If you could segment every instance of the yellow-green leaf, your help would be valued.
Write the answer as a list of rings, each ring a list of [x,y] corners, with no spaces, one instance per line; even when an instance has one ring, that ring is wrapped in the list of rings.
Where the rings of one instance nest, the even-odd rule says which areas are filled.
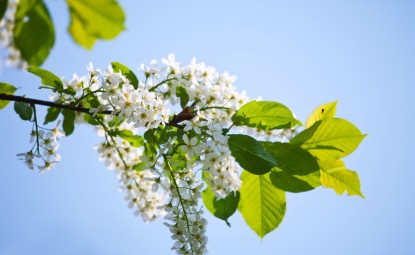
[[[328,103],[321,105],[314,110],[308,117],[306,123],[306,128],[308,128],[312,126],[316,121],[322,120],[328,118],[334,118],[336,113],[336,111],[337,99],[336,101]]]
[[[361,193],[360,186],[360,181],[357,173],[353,171],[346,169],[345,164],[340,160],[336,160],[338,161],[326,162],[320,163],[321,167],[321,172],[320,179],[323,186],[334,189],[336,193],[340,195],[347,191],[349,196],[353,195],[357,195],[364,198],[363,194]]]
[[[0,83],[0,93],[6,94],[13,95],[16,90],[16,86],[15,88],[13,85],[6,83]],[[10,102],[11,101],[1,100],[0,101],[0,109],[2,109],[6,107]]]
[[[281,103],[268,101],[252,101],[242,106],[232,117],[232,120],[236,126],[246,126],[256,128],[263,130],[271,130],[276,129],[291,128],[298,125],[301,127],[302,123],[294,117],[290,109]]]
[[[82,0],[67,0],[70,12],[71,20],[69,31],[75,41],[82,46],[88,49],[91,49],[97,39],[113,39],[124,29],[125,15],[120,5],[114,0],[90,0],[86,1]]]
[[[355,150],[366,135],[363,135],[357,127],[345,119],[335,118],[330,118],[318,121],[309,128],[306,129],[293,138],[290,142],[293,144],[299,145],[308,151],[320,161],[332,161],[347,156]]]
[[[280,223],[281,223],[286,211],[286,205],[285,192],[275,187],[269,180],[269,174],[263,175],[255,175],[243,170],[241,178],[243,183],[240,189],[240,200],[238,205],[238,209],[247,223],[253,231],[255,231],[261,239],[267,234],[277,228]]]

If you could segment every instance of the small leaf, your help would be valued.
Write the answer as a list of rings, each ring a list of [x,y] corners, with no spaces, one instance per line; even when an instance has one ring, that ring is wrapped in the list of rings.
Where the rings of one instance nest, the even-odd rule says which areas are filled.
[[[19,102],[15,102],[14,105],[15,112],[18,114],[21,119],[27,121],[31,121],[33,113],[33,110],[31,106],[27,103]]]
[[[60,78],[56,76],[56,75],[49,71],[38,67],[32,66],[27,69],[27,71],[28,71],[42,79],[42,83],[47,86],[50,87],[56,91],[57,90],[62,90],[63,88],[63,84]]]
[[[15,16],[15,24],[13,33],[15,45],[20,52],[23,59],[27,61],[30,65],[39,66],[44,62],[53,46],[55,34],[53,23],[49,13],[43,1],[29,0],[20,0],[18,4]]]
[[[13,95],[16,90],[16,86],[15,88],[13,85],[5,83],[0,83],[0,93],[11,95]],[[10,102],[11,101],[5,100],[0,100],[0,109],[2,109],[6,107]]]
[[[1,1],[0,2],[0,19],[1,21],[6,11],[8,5],[8,1],[7,0],[3,0]]]
[[[224,220],[229,227],[231,226],[227,219],[234,214],[237,208],[240,197],[240,193],[238,191],[235,196],[235,194],[229,193],[226,198],[222,199],[218,199],[214,196],[214,192],[212,190],[210,186],[209,186],[203,191],[202,196],[205,207],[216,217],[220,219]]]
[[[137,77],[134,73],[134,72],[124,65],[118,62],[112,62],[111,64],[114,71],[115,72],[121,72],[130,82],[136,90],[138,87],[138,82],[139,82]]]
[[[313,172],[307,175],[293,175],[275,166],[270,173],[270,180],[272,184],[276,187],[280,189],[288,192],[292,192],[296,193],[309,191],[319,186],[320,186],[320,171]]]
[[[84,114],[84,121],[89,124],[94,125],[96,125],[94,126],[101,124],[95,119],[100,118],[102,119],[99,115],[93,116],[89,114]]]
[[[232,117],[232,120],[236,126],[246,126],[256,128],[263,130],[271,130],[276,129],[291,128],[297,125],[302,125],[301,122],[295,119],[290,109],[284,105],[276,102],[264,101],[252,101],[242,106]]]
[[[91,49],[97,39],[114,39],[124,28],[125,15],[120,5],[114,0],[90,0],[86,1],[82,0],[67,0],[70,12],[71,22],[70,21],[69,31],[75,41],[82,46],[88,49]]]
[[[178,86],[176,89],[176,96],[180,98],[180,104],[183,110],[185,108],[189,100],[189,96],[186,90],[183,86]]]
[[[274,166],[277,166],[277,162],[273,156],[264,149],[258,141],[251,137],[246,135],[229,135],[228,145],[232,155],[241,167],[253,174],[261,175],[266,173],[270,171]]]
[[[311,127],[306,129],[293,138],[290,142],[293,144],[299,145],[308,151],[320,161],[332,161],[347,156],[355,150],[366,135],[363,135],[358,128],[348,121],[340,118],[330,118],[315,122]]]
[[[141,162],[137,164],[132,167],[132,169],[136,170],[137,171],[141,171],[149,169],[147,168],[147,164],[145,162]]]
[[[122,130],[117,133],[119,137],[120,137],[127,141],[134,147],[141,147],[143,144],[144,146],[144,141],[143,137],[136,135],[135,136],[131,130]]]
[[[75,122],[76,114],[74,111],[68,110],[63,110],[62,113],[64,117],[64,119],[62,125],[66,136],[68,136],[73,133],[75,126]]]
[[[258,235],[262,239],[267,234],[277,228],[280,223],[281,223],[286,211],[286,205],[285,192],[284,192],[272,185],[269,179],[269,175],[254,175],[244,170],[241,177],[242,183],[240,190],[240,199],[238,209],[247,223]]]
[[[275,158],[278,163],[278,167],[284,171],[292,175],[306,175],[319,170],[319,166],[315,158],[307,151],[303,149],[299,146],[293,144],[276,142],[273,143],[269,142],[264,142],[260,144],[262,144],[267,152],[268,152]]]
[[[312,126],[316,121],[323,120],[327,118],[334,118],[336,113],[337,99],[336,101],[324,104],[318,107],[311,113],[307,119],[306,124],[306,128],[308,128]]]
[[[330,162],[325,162],[321,164],[322,169],[321,172],[321,184],[326,187],[334,189],[336,193],[340,195],[347,191],[349,196],[353,195],[357,195],[363,198],[364,197],[360,190],[360,181],[357,173],[353,171],[346,169],[345,164],[340,160]]]
[[[47,111],[47,115],[45,117],[44,125],[45,125],[56,120],[61,112],[61,109],[52,107],[49,107]]]

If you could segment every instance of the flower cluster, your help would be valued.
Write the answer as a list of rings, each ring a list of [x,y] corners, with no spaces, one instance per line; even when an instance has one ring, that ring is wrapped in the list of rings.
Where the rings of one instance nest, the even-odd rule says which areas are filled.
[[[19,0],[9,0],[6,11],[3,17],[0,21],[0,46],[7,50],[6,63],[7,65],[14,66],[20,69],[25,69],[28,67],[28,63],[22,58],[19,50],[15,47],[13,37],[13,33],[15,22],[15,14]]]
[[[57,127],[53,129],[46,132],[43,130],[39,130],[39,127],[31,131],[30,143],[35,143],[33,147],[29,152],[17,154],[17,156],[21,158],[29,168],[33,170],[35,165],[34,159],[39,158],[43,160],[43,165],[37,165],[40,173],[53,169],[55,163],[59,162],[61,158],[60,154],[56,153],[59,147],[59,138],[63,137],[64,133]]]
[[[146,222],[152,221],[165,214],[163,210],[160,208],[165,202],[165,191],[155,189],[154,184],[154,180],[155,174],[149,169],[138,171],[134,170],[133,167],[141,162],[140,158],[142,154],[142,149],[133,147],[127,142],[117,137],[113,138],[107,136],[107,141],[101,143],[96,148],[100,156],[100,160],[105,162],[107,169],[115,169],[117,177],[120,181],[120,189],[125,191],[125,198],[128,202],[128,206],[134,210],[134,215],[139,216]]]
[[[203,211],[197,202],[201,199],[201,192],[203,185],[197,181],[193,173],[193,168],[185,169],[178,173],[170,173],[173,175],[171,187],[171,197],[170,202],[163,207],[167,213],[165,219],[169,221],[164,223],[170,230],[172,238],[175,242],[172,248],[178,254],[191,254],[202,255],[207,253],[206,244],[207,246],[207,236],[205,235],[207,222],[203,217]],[[166,158],[166,164],[169,164],[167,160]],[[166,166],[171,170],[170,166]]]

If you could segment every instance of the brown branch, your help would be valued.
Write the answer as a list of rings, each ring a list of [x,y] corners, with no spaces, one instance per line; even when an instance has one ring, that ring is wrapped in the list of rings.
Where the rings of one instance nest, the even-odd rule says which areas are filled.
[[[91,108],[80,107],[48,101],[40,100],[31,98],[27,98],[22,96],[17,96],[8,94],[0,93],[0,100],[13,101],[46,106],[62,109],[65,109],[74,111],[79,112],[90,114],[92,115],[91,111],[90,113]],[[185,107],[181,113],[174,115],[172,120],[165,125],[173,126],[177,128],[183,129],[183,126],[178,124],[185,120],[189,120],[193,118],[195,114],[191,113],[191,112],[189,107]],[[106,114],[108,115],[113,114],[113,111],[108,110],[104,111],[97,112],[101,114]]]
[[[89,114],[93,114],[89,112],[90,108],[75,106],[48,101],[41,100],[12,95],[0,93],[0,100],[3,100],[20,102],[39,105],[47,106],[62,109],[73,110],[71,111],[81,112]],[[114,112],[110,111],[101,111],[98,113],[107,114],[111,114]]]

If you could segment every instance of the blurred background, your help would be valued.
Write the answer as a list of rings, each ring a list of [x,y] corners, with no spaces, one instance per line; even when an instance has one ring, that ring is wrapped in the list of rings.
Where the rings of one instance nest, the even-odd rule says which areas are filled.
[[[287,213],[282,223],[277,229],[260,240],[238,213],[230,218],[231,229],[222,221],[206,213],[209,222],[207,231],[209,254],[415,254],[414,230],[415,201],[412,190],[415,172],[411,159],[414,155],[413,114],[411,110],[415,72],[415,1],[409,1],[199,1],[119,1],[126,13],[126,30],[113,41],[100,41],[89,52],[74,43],[67,32],[69,15],[66,3],[61,0],[45,0],[56,27],[56,43],[43,67],[60,76],[71,78],[73,73],[86,74],[86,66],[91,61],[95,67],[105,68],[113,61],[118,61],[136,70],[140,63],[149,63],[151,59],[159,60],[173,52],[182,64],[188,64],[192,57],[237,76],[236,86],[252,98],[260,96],[267,100],[277,101],[289,106],[302,122],[314,108],[323,103],[338,100],[337,116],[348,119],[368,135],[358,149],[345,160],[347,167],[359,173],[362,191],[366,198],[339,196],[333,191],[323,188],[300,194],[287,194]],[[118,181],[113,171],[107,170],[92,147],[100,141],[92,127],[78,126],[70,137],[61,139],[60,152],[62,159],[55,169],[41,175],[29,170],[15,155],[30,150],[29,136],[32,124],[20,120],[11,105],[0,111],[0,255],[35,254],[172,254],[170,234],[162,220],[146,225],[129,210],[123,194],[118,191]],[[49,92],[37,90],[41,80],[32,75],[3,65],[0,71],[0,81],[10,83],[20,88],[15,94],[47,100]],[[46,108],[38,107],[41,117]]]

